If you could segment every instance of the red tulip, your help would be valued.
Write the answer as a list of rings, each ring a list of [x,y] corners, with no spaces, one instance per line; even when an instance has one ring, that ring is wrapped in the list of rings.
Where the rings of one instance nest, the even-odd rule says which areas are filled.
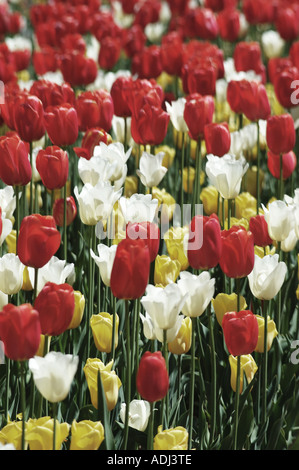
[[[44,110],[43,105],[40,99],[33,95],[23,95],[15,100],[13,113],[14,119],[14,128],[18,133],[21,139],[27,142],[31,142],[36,141],[40,139],[44,136],[45,132],[44,115]]]
[[[75,104],[75,93],[72,87],[67,83],[58,84],[45,79],[35,80],[30,89],[30,92],[39,98],[42,102],[45,110],[49,106],[54,106],[61,105],[68,102],[71,106]]]
[[[146,351],[141,358],[136,379],[136,384],[138,392],[144,400],[152,403],[163,399],[167,394],[169,387],[169,378],[165,361],[160,351],[157,351],[153,353]]]
[[[28,149],[25,143],[19,138],[17,134],[12,134],[8,136],[0,136],[0,150],[1,154],[0,165],[0,178],[6,185],[13,186],[25,186],[30,182],[32,175],[32,170],[29,159]]]
[[[287,41],[293,41],[298,37],[299,31],[298,14],[293,7],[288,7],[282,6],[284,7],[279,7],[275,17],[275,27],[278,32],[283,39]]]
[[[221,234],[222,244],[222,254],[219,263],[221,269],[229,278],[239,278],[246,277],[252,271],[254,264],[254,238],[252,233],[241,226],[233,226],[228,230],[223,230]]]
[[[160,242],[160,231],[158,225],[154,223],[148,222],[141,222],[137,223],[131,223],[127,224],[126,229],[126,237],[132,240],[143,239],[146,243],[149,249],[150,258],[150,262],[154,261],[158,253]]]
[[[292,67],[287,67],[283,68],[280,73],[276,73],[273,84],[276,97],[281,106],[287,109],[292,108],[298,105],[298,90],[293,86],[298,84],[299,76],[299,68],[294,66]]]
[[[271,116],[267,119],[266,134],[266,138],[267,144],[271,152],[278,155],[282,153],[287,153],[294,149],[296,138],[296,134],[295,130],[294,121],[291,115],[287,113],[280,115],[275,115]]]
[[[37,155],[36,160],[36,168],[40,175],[43,183],[46,188],[50,190],[61,189],[66,183],[68,177],[69,165],[69,161],[67,152],[57,146],[51,146],[40,150]]]
[[[63,75],[65,82],[67,82],[74,87],[79,86],[88,85],[94,82],[97,76],[98,70],[97,64],[95,60],[75,51],[69,51],[61,55],[60,60],[60,69]]]
[[[162,66],[164,71],[170,75],[174,75],[179,76],[183,62],[183,41],[181,35],[175,31],[171,31],[163,36],[161,40],[161,46],[160,50]]]
[[[138,53],[142,51],[146,43],[147,39],[143,29],[140,24],[133,24],[132,26],[124,30],[123,37],[123,48],[127,56],[130,58],[134,57]]]
[[[268,61],[268,66],[267,64],[269,80],[272,84],[274,84],[276,77],[276,75],[278,75],[285,69],[291,68],[293,65],[297,66],[294,62],[290,57],[271,57]],[[291,49],[290,51],[290,56],[291,54]]]
[[[266,90],[263,84],[259,82],[244,79],[239,81],[230,81],[227,88],[227,100],[232,110],[238,114],[244,114],[250,121],[265,120],[270,116],[271,110],[269,101]]]
[[[261,53],[261,49],[259,43],[254,41],[248,42],[242,41],[237,44],[234,50],[233,56],[235,67],[238,72],[245,71],[254,70],[257,74],[261,74],[264,81],[265,78],[265,67],[262,62]]]
[[[48,72],[55,72],[59,67],[59,62],[58,58],[57,53],[53,47],[49,46],[45,46],[40,50],[34,51],[32,55],[32,60],[34,69],[37,75],[43,75]]]
[[[214,96],[216,93],[216,83],[218,76],[218,67],[217,62],[210,58],[203,58],[201,59],[190,63],[189,71],[187,73],[187,90],[189,94],[193,94],[197,93],[204,96],[209,95]]]
[[[290,151],[282,154],[282,176],[284,180],[290,177],[296,167],[297,163],[297,159],[294,151]],[[271,174],[274,178],[279,179],[280,177],[280,155],[273,154],[270,150],[267,155],[268,155],[267,164],[269,170]]]
[[[274,2],[270,2],[267,0],[244,0],[242,5],[242,9],[248,23],[252,25],[255,25],[267,23],[273,23],[275,16],[275,6]]]
[[[76,109],[71,105],[66,103],[61,105],[53,106],[49,106],[46,108],[44,117],[46,130],[50,139],[53,144],[57,146],[62,147],[74,144],[78,136],[78,118]]]
[[[238,39],[240,31],[240,13],[237,9],[230,8],[222,10],[217,16],[217,20],[219,29],[219,34],[222,39],[230,42],[234,42]]]
[[[156,45],[150,45],[150,46],[143,48],[139,53],[134,55],[132,59],[131,65],[132,75],[138,75],[139,78],[143,78],[148,79],[157,78],[163,71],[161,58],[160,47]]]
[[[125,98],[125,91],[132,83],[132,77],[120,76],[114,81],[110,90],[110,94],[112,98],[114,107],[114,115],[121,117],[129,117],[131,114],[130,108]]]
[[[221,123],[213,123],[207,124],[204,128],[204,135],[207,152],[220,157],[224,155],[229,152],[231,144],[231,138],[229,128],[227,122]]]
[[[3,342],[5,355],[11,360],[20,361],[28,360],[34,356],[37,352],[40,344],[41,334],[41,328],[39,314],[30,304],[24,304],[17,306],[10,304],[6,304],[0,314],[0,338]]]
[[[225,342],[229,353],[234,356],[238,356],[251,354],[255,349],[257,344],[259,331],[257,317],[249,310],[243,310],[239,312],[226,312],[222,321],[222,326]]]
[[[100,45],[100,49],[98,57],[98,63],[101,69],[107,70],[112,70],[119,60],[122,48],[122,43],[118,37],[113,37],[107,36],[102,39]]]
[[[188,260],[191,267],[195,269],[210,269],[216,266],[219,262],[222,250],[221,229],[218,218],[214,213],[210,216],[204,216],[198,215],[193,217],[190,224],[189,236],[187,252]]]
[[[95,91],[90,91],[82,92],[77,98],[75,107],[77,111],[79,130],[82,131],[95,127],[103,128],[107,133],[111,128],[114,111],[113,101],[109,92],[105,90],[99,90]]]
[[[72,319],[74,313],[75,303],[74,290],[68,283],[60,284],[56,284],[51,282],[47,282],[36,298],[34,304],[34,308],[39,312],[39,316],[42,334],[52,336],[56,336],[61,334],[66,331]]]
[[[146,241],[140,239],[132,240],[128,238],[124,239],[118,244],[112,270],[110,284],[112,293],[116,298],[123,299],[136,299],[140,297],[144,294],[149,279],[150,259],[149,250]]]
[[[51,216],[45,216],[38,214],[33,214],[23,218],[21,223],[20,228],[17,246],[17,252],[20,259],[23,264],[34,268],[40,268],[44,266],[59,249],[61,240],[60,232],[57,230],[54,218]]]
[[[55,222],[57,226],[63,227],[64,223],[64,200],[63,198],[59,198],[54,201],[53,208],[53,215]],[[66,225],[69,226],[74,220],[77,214],[77,209],[75,201],[73,197],[71,196],[70,196],[66,198]]]
[[[135,142],[142,145],[157,145],[161,144],[166,136],[170,118],[169,114],[162,109],[162,107],[152,106],[148,103],[145,103],[138,111],[136,114],[132,115],[131,126],[131,135]]]
[[[272,244],[274,242],[273,241],[269,235],[268,229],[268,225],[263,214],[259,214],[258,215],[251,217],[249,221],[249,228],[250,232],[252,232],[254,239],[254,245],[265,247]]]
[[[196,93],[197,94],[192,94],[186,97],[186,102],[184,110],[184,118],[189,130],[189,134],[192,139],[197,140],[199,138],[203,138],[204,133],[204,129],[206,125],[212,123],[215,106],[213,97],[208,95],[206,96],[202,96]]]

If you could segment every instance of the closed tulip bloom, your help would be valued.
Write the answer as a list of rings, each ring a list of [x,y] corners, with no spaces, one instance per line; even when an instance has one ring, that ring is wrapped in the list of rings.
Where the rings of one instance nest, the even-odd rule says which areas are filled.
[[[52,282],[47,282],[36,298],[34,304],[35,308],[39,313],[42,334],[52,336],[60,335],[67,329],[73,317],[75,307],[74,290],[68,283],[60,284],[56,284]]]
[[[41,333],[41,329],[39,317],[39,313],[29,304],[23,304],[19,306],[15,306],[11,304],[5,305],[0,313],[0,336],[1,340],[4,344],[4,352],[6,356],[12,360],[19,361],[27,360],[33,357],[38,350],[40,342]]]
[[[227,122],[221,123],[213,123],[207,124],[204,128],[204,136],[207,152],[209,154],[213,154],[221,157],[229,152],[231,144],[231,140],[229,128]]]
[[[296,139],[294,122],[293,117],[289,114],[283,114],[279,115],[275,115],[271,116],[267,119],[266,134],[266,138],[267,144],[269,148],[274,154],[279,155],[282,153],[284,154],[290,152],[294,147]]]
[[[170,116],[170,119],[175,129],[179,132],[186,132],[188,131],[188,127],[185,120],[184,115],[184,111],[186,102],[186,98],[180,98],[170,103],[166,102],[166,109]]]
[[[150,413],[150,405],[147,401],[134,399],[130,402],[129,407],[129,426],[134,429],[136,429],[141,432],[144,432],[146,429],[148,424]],[[125,416],[126,404],[122,403],[120,411],[120,417],[123,423],[125,423]]]
[[[23,274],[25,266],[21,263],[18,256],[12,253],[8,253],[3,255],[0,259],[0,290],[7,295],[11,295],[15,294],[21,290],[23,283]]]
[[[184,110],[184,118],[188,127],[188,131],[189,135],[192,139],[197,141],[199,138],[203,138],[204,134],[204,129],[206,125],[212,122],[215,108],[214,98],[208,95],[202,96],[198,93],[188,95]]]
[[[267,317],[267,345],[266,347],[268,352],[270,350],[274,340],[277,335],[278,337],[278,331],[277,331],[275,322],[268,316]],[[263,316],[257,315],[256,316],[258,321],[259,331],[258,342],[255,351],[259,353],[264,353],[264,338],[265,320]]]
[[[216,318],[220,326],[222,325],[222,320],[225,313],[237,310],[238,301],[238,297],[236,293],[228,294],[223,293],[219,293],[213,300],[212,298],[212,304],[215,312]],[[244,297],[240,295],[240,309],[244,311],[247,307],[246,301]]]
[[[155,285],[160,285],[165,286],[170,283],[174,283],[180,274],[181,266],[180,262],[177,260],[172,260],[170,256],[164,255],[157,255],[155,262],[154,277],[154,281]]]
[[[153,222],[145,221],[147,222],[132,223],[128,223],[126,227],[126,237],[132,239],[141,239],[145,240],[149,250],[150,262],[154,261],[158,253],[160,244],[160,230],[157,224]]]
[[[132,115],[131,126],[131,134],[133,139],[137,144],[146,145],[160,145],[166,137],[170,116],[161,107],[153,106],[149,103],[145,103],[137,112]]]
[[[268,229],[268,225],[263,214],[258,214],[258,215],[251,217],[249,221],[249,230],[253,233],[254,239],[254,245],[260,246],[263,247],[270,245],[274,242],[273,241],[269,235]]]
[[[256,316],[249,310],[242,310],[239,312],[226,312],[222,321],[222,327],[227,348],[230,354],[234,356],[238,356],[250,354],[255,350],[258,339],[258,322]]]
[[[174,450],[188,450],[188,432],[184,427],[180,426],[173,428],[162,430],[162,426],[159,426],[158,431],[154,438],[153,449],[159,451],[165,450],[169,451]]]
[[[145,187],[151,188],[154,186],[158,186],[161,181],[167,172],[167,168],[163,166],[164,153],[160,153],[153,155],[147,152],[143,152],[140,159],[139,164],[139,169],[135,170],[140,179],[142,183]]]
[[[221,269],[229,278],[239,278],[246,277],[252,271],[254,264],[254,241],[253,234],[241,226],[233,226],[228,230],[223,230],[221,234],[222,240],[222,254],[219,263]]]
[[[110,287],[110,281],[112,268],[117,248],[117,245],[111,245],[110,247],[105,244],[100,244],[97,246],[98,254],[97,256],[92,250],[91,255],[94,260],[100,271],[100,275],[103,282],[106,286]]]
[[[221,196],[226,199],[233,199],[240,193],[242,179],[248,169],[249,165],[243,156],[238,159],[233,154],[227,154],[221,157],[213,155],[207,155],[206,172],[211,184],[216,187]]]
[[[293,97],[294,92],[293,83],[297,84],[296,83],[299,78],[299,70],[296,66],[291,65],[284,67],[274,75],[273,82],[275,95],[280,105],[287,109],[290,109],[297,105],[297,99],[294,100]]]
[[[96,347],[99,351],[109,353],[111,352],[112,340],[113,320],[113,316],[106,312],[101,312],[98,314],[92,315],[90,321],[90,326],[92,331],[93,337]],[[119,318],[116,313],[115,319],[116,323],[115,327],[115,348],[118,344],[118,332]]]
[[[112,85],[110,90],[110,94],[112,98],[114,107],[114,113],[115,115],[123,118],[131,116],[131,111],[124,94],[125,90],[130,86],[133,80],[131,76],[121,76],[116,78]]]
[[[26,142],[30,142],[37,141],[41,139],[45,133],[44,114],[44,110],[42,102],[37,96],[31,95],[24,95],[15,101],[14,112],[14,122],[15,128],[19,135],[22,140]]]
[[[243,391],[244,379],[244,373],[248,384],[253,380],[254,376],[258,369],[258,367],[253,358],[251,354],[241,355],[240,374],[240,395]],[[231,355],[230,354],[229,360],[231,371],[231,386],[233,391],[236,392],[237,386],[237,358]]]
[[[70,354],[64,354],[60,352],[52,351],[42,357],[36,356],[29,360],[29,368],[33,375],[34,382],[37,388],[44,398],[52,403],[56,403],[64,400],[68,394],[78,367],[79,358]]]
[[[21,262],[26,266],[29,266],[35,268],[41,268],[52,258],[59,248],[61,240],[60,232],[57,229],[53,216],[45,216],[38,214],[33,214],[23,218],[20,227],[17,248],[17,252]]]
[[[209,269],[215,267],[219,262],[222,248],[220,223],[215,213],[210,216],[202,216],[198,215],[193,217],[190,224],[190,226],[187,253],[190,266],[195,269]]]
[[[78,118],[76,109],[69,103],[65,103],[60,105],[54,106],[48,106],[45,111],[44,117],[46,130],[49,137],[53,145],[55,145],[59,147],[63,147],[74,144],[77,139],[78,135]]]
[[[54,145],[55,146],[50,146],[44,149],[39,150],[36,159],[36,168],[40,175],[43,183],[46,188],[50,190],[61,189],[66,183],[68,177],[69,165],[68,153],[59,147]]]
[[[116,298],[123,299],[136,299],[140,297],[144,294],[149,279],[150,259],[149,250],[145,241],[141,239],[132,240],[127,238],[118,243],[111,274],[110,283],[111,291]]]
[[[0,178],[7,186],[25,186],[30,182],[32,175],[32,169],[30,164],[28,150],[26,144],[16,135],[9,136],[0,136],[0,151],[1,155],[0,164]]]
[[[295,169],[297,165],[297,160],[296,155],[294,151],[290,151],[281,155],[282,159],[282,176],[283,180],[287,179],[291,176]],[[281,164],[280,155],[273,154],[271,151],[268,151],[267,157],[267,166],[271,174],[274,178],[279,179],[280,177]]]
[[[98,406],[98,375],[100,372],[100,375],[105,395],[106,401],[107,406],[109,411],[115,408],[118,400],[119,389],[122,384],[119,378],[114,370],[112,370],[113,361],[110,361],[106,366],[100,359],[94,358],[88,358],[83,369],[87,382],[90,394],[92,404],[97,410]]]
[[[170,227],[164,235],[164,240],[166,245],[167,251],[171,259],[178,260],[181,266],[181,271],[185,270],[189,267],[189,263],[185,248],[185,242],[188,236],[189,231],[189,227],[187,225],[182,227],[179,226],[175,227]]]
[[[138,392],[144,400],[146,400],[151,403],[161,400],[166,396],[169,388],[169,378],[164,357],[160,351],[157,351],[153,353],[146,351],[141,358],[140,361],[137,373],[136,384]]]
[[[153,322],[154,328],[165,330],[169,330],[175,326],[179,315],[182,310],[188,294],[182,292],[177,284],[170,283],[164,287],[154,286],[150,284],[147,286],[145,295],[141,299],[141,303]]]
[[[190,350],[191,346],[192,338],[192,322],[190,317],[185,317],[182,322],[180,329],[175,339],[168,343],[168,350],[174,354],[180,355],[186,353]]]
[[[280,261],[277,253],[273,255],[268,255],[261,258],[259,256],[255,255],[254,267],[252,271],[248,276],[250,290],[255,297],[262,300],[270,300],[274,298],[281,288],[285,279],[287,271],[287,266],[284,262]]]
[[[288,205],[283,201],[275,200],[268,205],[268,208],[262,205],[264,212],[265,219],[267,223],[268,227],[268,232],[272,240],[278,241],[282,241],[286,239],[289,235],[291,231],[294,227],[294,215],[292,207]]]
[[[53,217],[57,226],[62,227],[63,227],[64,223],[64,199],[62,198],[57,198],[59,199],[55,199],[53,206]],[[68,226],[72,224],[72,223],[75,219],[77,215],[77,207],[74,199],[73,196],[70,196],[66,198],[66,225]]]
[[[73,316],[71,321],[67,329],[74,329],[78,327],[81,323],[84,314],[85,306],[86,301],[84,296],[81,292],[76,290],[74,293],[75,306]]]
[[[98,450],[103,441],[105,437],[104,428],[101,422],[99,421],[83,420],[78,422],[75,420],[73,420],[71,426],[71,437],[70,450]]]
[[[185,271],[180,273],[180,278],[178,282],[178,286],[180,290],[185,297],[185,301],[182,309],[182,313],[187,316],[192,318],[201,316],[211,301],[213,297],[215,289],[215,279],[211,279],[209,272],[205,271],[197,275]]]

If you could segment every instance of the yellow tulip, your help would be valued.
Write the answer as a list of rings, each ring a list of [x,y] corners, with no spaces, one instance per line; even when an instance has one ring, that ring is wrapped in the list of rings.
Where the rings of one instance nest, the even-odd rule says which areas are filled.
[[[200,198],[202,202],[203,206],[204,212],[206,215],[210,215],[213,213],[217,214],[218,208],[218,193],[217,189],[213,186],[210,185],[203,188],[200,194]],[[226,211],[226,216],[227,214],[227,209]],[[221,203],[221,199],[220,197],[220,201]],[[220,214],[222,213],[221,211]]]
[[[35,419],[30,418],[27,423],[28,428],[26,434],[26,440],[28,443],[30,450],[53,450],[53,437],[54,419],[48,416]],[[56,419],[56,435],[55,446],[56,450],[60,450],[63,442],[65,441],[69,434],[70,426],[68,423],[60,423]]]
[[[79,291],[74,291],[75,305],[75,307],[73,317],[69,326],[68,325],[68,329],[74,329],[78,327],[81,323],[83,317],[85,306],[85,298],[83,294]]]
[[[110,411],[115,407],[118,399],[118,390],[122,384],[119,378],[116,374],[114,370],[112,370],[113,361],[111,361],[105,366],[101,360],[97,358],[88,358],[85,365],[83,369],[87,382],[93,406],[97,409],[98,405],[98,373],[100,372],[101,378],[106,399],[107,407]]]
[[[138,180],[137,176],[127,176],[125,180],[124,187],[124,196],[128,198],[132,196],[133,194],[137,193],[138,189]]]
[[[162,426],[159,426],[158,431],[154,439],[153,449],[158,451],[165,450],[188,450],[188,433],[186,429],[182,426],[178,426],[174,428],[167,429],[162,431]]]
[[[241,192],[235,199],[235,214],[236,218],[240,219],[243,218],[248,218],[248,216],[256,215],[256,203],[257,205],[256,199],[253,195],[248,192]]]
[[[216,316],[216,318],[220,326],[222,325],[222,321],[224,314],[228,312],[237,310],[237,293],[227,294],[223,293],[219,293],[213,300],[212,298],[212,303]],[[242,296],[240,296],[240,310],[244,310],[247,306],[245,298]]]
[[[274,255],[276,251],[275,246],[269,247],[271,246],[266,246],[264,250],[264,247],[260,247],[256,245],[254,247],[254,251],[256,255],[257,255],[261,258],[262,258],[267,255],[272,254],[270,255]]]
[[[97,450],[100,446],[104,439],[104,428],[101,422],[99,421],[94,422],[90,420],[85,420],[78,422],[74,419],[71,426],[71,437],[70,450]]]
[[[250,354],[248,355],[244,355],[240,356],[241,360],[240,375],[240,394],[242,393],[244,380],[244,372],[245,374],[248,385],[252,380],[256,372],[259,369],[253,358]],[[231,386],[234,392],[236,392],[237,374],[237,358],[231,355],[230,354],[229,360],[231,371]]]
[[[16,450],[21,450],[22,448],[22,421],[14,421],[10,422],[6,425],[0,430],[0,443],[4,445],[5,444],[12,444]],[[26,434],[26,429],[27,425],[25,422],[25,436]]]
[[[92,315],[90,320],[90,324],[92,331],[93,337],[96,347],[99,351],[109,353],[111,352],[112,342],[113,318],[113,316],[106,312],[101,312],[98,314]],[[119,318],[116,313],[115,335],[115,339],[114,343],[116,348],[118,344],[118,334]]]
[[[189,266],[188,259],[184,249],[184,240],[185,236],[188,236],[189,230],[188,226],[181,227],[172,227],[164,234],[164,239],[167,249],[169,255],[172,260],[178,260],[181,266],[181,270],[186,270]]]
[[[299,301],[299,283],[298,286],[296,290],[296,296]]]
[[[156,187],[152,187],[152,195],[153,199],[157,199],[158,201],[158,206],[161,213],[161,219],[164,221],[168,221],[172,220],[173,215],[176,203],[176,202],[172,195],[167,192],[164,188],[160,189]]]
[[[175,282],[180,273],[181,267],[179,260],[172,260],[169,256],[165,255],[157,255],[155,260],[154,279],[154,284],[156,285],[160,284],[163,286],[165,286],[171,282]]]
[[[23,272],[23,280],[22,289],[26,291],[30,291],[33,290],[33,287],[30,280],[28,268],[26,265]]]
[[[244,191],[248,192],[255,197],[257,196],[256,186],[257,182],[257,167],[254,165],[249,168],[248,169],[245,176],[244,177],[243,181],[244,187]],[[262,191],[265,175],[264,171],[261,168],[259,173],[260,177],[260,191]]]
[[[7,245],[7,249],[9,253],[13,253],[16,254],[16,230],[13,229],[6,238],[5,240]]]
[[[259,353],[263,353],[264,351],[264,333],[265,321],[263,317],[259,315],[256,315],[257,320],[259,329],[258,340],[257,347],[256,345],[255,351]],[[269,351],[272,345],[274,338],[278,335],[278,331],[277,331],[275,322],[268,316],[267,319],[267,351]]]
[[[168,343],[168,350],[174,354],[180,355],[185,353],[189,351],[191,346],[192,328],[192,321],[190,317],[185,317],[182,322],[182,324],[178,333],[176,337],[173,341]]]
[[[247,231],[249,228],[249,222],[248,220],[244,218],[238,219],[234,217],[231,217],[230,220],[230,227],[228,227],[228,219],[225,220],[225,228],[226,230],[231,227],[236,225],[239,226],[243,226]]]

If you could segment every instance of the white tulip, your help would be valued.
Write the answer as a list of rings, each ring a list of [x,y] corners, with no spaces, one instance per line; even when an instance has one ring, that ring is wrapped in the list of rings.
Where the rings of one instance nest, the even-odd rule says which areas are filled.
[[[178,281],[178,285],[183,295],[187,295],[187,298],[182,310],[182,312],[184,315],[192,318],[197,317],[202,315],[211,301],[214,295],[215,289],[215,279],[211,279],[209,271],[204,271],[198,275],[196,275],[186,271],[180,272],[180,278]]]
[[[109,179],[114,185],[114,189],[120,189],[124,182],[127,174],[127,162],[131,154],[132,148],[129,148],[125,153],[124,146],[121,142],[116,142],[108,144],[108,145],[102,142],[94,148],[93,156],[98,157],[104,160],[108,161],[112,169],[113,169],[112,174]]]
[[[151,318],[155,331],[159,329],[164,330],[172,329],[177,323],[178,317],[185,303],[187,296],[182,293],[177,284],[171,283],[164,288],[156,286],[150,285],[147,286],[145,295],[141,299],[141,303],[145,310]]]
[[[1,247],[6,238],[11,232],[13,228],[13,224],[11,219],[7,217],[5,212],[2,211],[1,215],[2,223],[2,231],[0,237],[0,245]]]
[[[279,257],[277,253],[273,255],[267,255],[261,258],[255,254],[255,261],[253,270],[248,276],[249,284],[251,292],[256,298],[264,300],[270,300],[274,298],[281,288],[287,272],[287,266],[283,261],[279,262]]]
[[[113,209],[115,202],[121,197],[122,189],[115,191],[110,182],[106,181],[100,181],[94,186],[88,183],[85,184],[79,195],[78,187],[74,187],[74,193],[79,205],[79,212],[81,220],[85,225],[95,225],[100,221],[104,221],[108,219]]]
[[[184,317],[184,315],[178,315],[174,324],[171,328],[167,329],[166,332],[162,329],[156,326],[154,330],[156,338],[159,342],[163,343],[165,338],[167,343],[174,341],[174,340],[177,336],[180,329],[181,328]],[[164,331],[166,335],[166,339],[164,336]]]
[[[143,400],[139,400],[135,399],[129,403],[129,426],[139,431],[144,432],[147,427],[150,414],[150,406],[149,402]],[[122,403],[120,411],[120,417],[124,424],[125,420],[126,403]]]
[[[73,263],[68,263],[64,260],[60,260],[58,257],[54,256],[43,267],[38,270],[37,285],[37,294],[41,291],[47,282],[53,282],[56,284],[62,284],[66,282],[69,284],[73,284],[75,276],[75,271]],[[28,267],[29,280],[32,286],[34,286],[35,280],[35,268]]]
[[[124,144],[125,142],[125,128],[126,130],[126,136],[127,144],[131,147],[133,147],[134,143],[134,141],[131,135],[131,117],[126,117],[126,129],[125,126],[125,118],[114,115],[112,119],[112,130],[115,136],[116,141],[120,142]]]
[[[285,240],[289,236],[291,231],[294,227],[294,212],[293,207],[286,204],[286,202],[279,200],[275,200],[269,204],[267,209],[262,203],[262,207],[264,211],[264,216],[268,226],[268,230],[270,237],[274,240],[278,242]]]
[[[34,358],[29,359],[29,368],[32,373],[35,384],[37,388],[43,397],[50,402],[55,403],[62,401],[67,397],[72,383],[78,367],[79,357],[68,354],[64,354],[60,352],[52,351],[42,357],[38,356],[34,356]]]
[[[12,221],[13,216],[16,206],[16,198],[14,190],[12,186],[6,186],[2,189],[0,189],[0,206],[2,210],[2,212],[6,214],[6,218],[11,219]],[[21,198],[21,193],[20,196]]]
[[[4,294],[11,295],[15,294],[21,290],[23,283],[23,273],[25,266],[21,262],[18,256],[13,253],[7,253],[0,258],[0,289]]]
[[[220,157],[211,154],[207,155],[206,172],[211,184],[216,187],[217,190],[224,199],[234,199],[239,194],[241,186],[242,179],[249,166],[244,157],[242,155],[238,160],[234,154],[227,154],[221,157]]]
[[[188,132],[188,127],[185,121],[184,116],[184,112],[186,100],[185,98],[180,98],[175,101],[172,101],[171,104],[167,102],[165,103],[166,105],[166,110],[170,116],[170,119],[175,129],[179,132]]]
[[[135,193],[129,198],[121,197],[119,201],[120,208],[126,224],[130,222],[134,223],[145,222],[147,221],[152,222],[154,219],[158,206],[158,200],[154,198],[153,199],[151,194],[143,194]]]
[[[274,58],[282,56],[283,50],[284,52],[285,42],[278,32],[273,30],[269,30],[264,32],[261,37],[261,43],[263,51],[267,59]]]
[[[110,283],[111,273],[116,252],[117,245],[111,245],[110,247],[104,244],[100,244],[97,246],[98,252],[98,256],[91,250],[90,252],[92,257],[95,261],[95,262],[99,269],[101,278],[104,284],[109,287]]]
[[[155,186],[158,186],[161,181],[166,173],[168,169],[162,165],[163,159],[165,154],[162,151],[155,155],[145,152],[143,152],[140,159],[139,165],[139,169],[136,170],[136,172],[144,186],[151,188]]]
[[[150,340],[154,340],[157,339],[155,332],[155,330],[152,319],[151,318],[146,311],[144,316],[140,312],[140,317],[142,321],[143,327],[143,333],[146,338]]]
[[[281,250],[284,252],[288,252],[292,251],[295,247],[297,243],[298,239],[295,229],[293,228],[290,232],[287,238],[282,241],[281,244]]]
[[[294,192],[294,196],[293,198],[287,195],[283,196],[286,203],[289,207],[293,209],[294,224],[294,228],[297,239],[299,239],[299,188],[296,188]]]

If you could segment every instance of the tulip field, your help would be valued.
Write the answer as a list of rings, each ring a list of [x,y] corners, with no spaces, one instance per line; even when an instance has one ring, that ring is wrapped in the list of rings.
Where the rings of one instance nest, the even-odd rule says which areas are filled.
[[[107,453],[107,464],[127,464],[125,450],[138,467],[144,454],[152,464],[187,464],[197,450],[299,450],[299,170],[299,0],[1,0],[0,5],[0,450],[98,450]],[[169,451],[168,462],[158,460],[160,451]]]

